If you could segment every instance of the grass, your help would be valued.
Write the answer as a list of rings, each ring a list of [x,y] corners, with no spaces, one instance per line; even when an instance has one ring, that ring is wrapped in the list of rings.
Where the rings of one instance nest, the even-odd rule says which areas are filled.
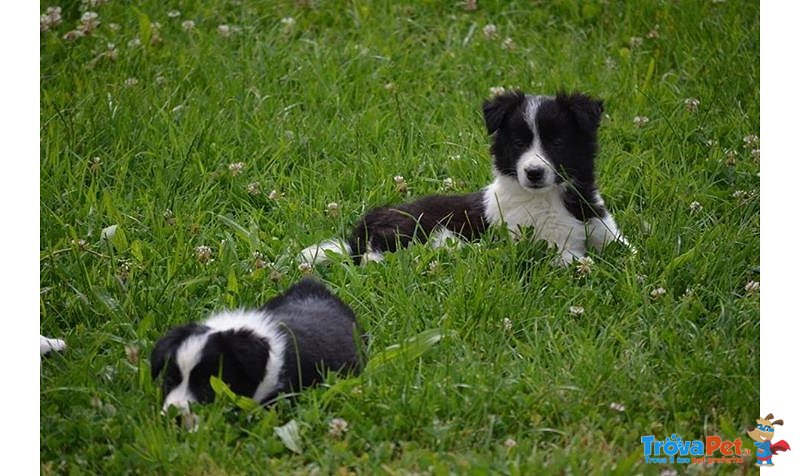
[[[642,434],[699,439],[710,433],[747,440],[742,430],[758,415],[758,294],[744,288],[759,277],[759,163],[744,137],[759,133],[759,14],[756,2],[556,2],[479,1],[475,12],[456,2],[185,1],[176,19],[160,1],[112,2],[96,7],[101,25],[92,35],[69,43],[61,37],[79,22],[80,2],[62,4],[63,24],[41,35],[41,332],[65,338],[70,349],[41,363],[41,468],[43,473],[278,474],[310,472],[528,474],[539,472],[604,473],[659,473],[665,466],[642,464]],[[390,360],[352,386],[321,387],[267,410],[242,411],[228,398],[200,410],[200,431],[187,433],[159,414],[160,392],[149,376],[148,356],[154,342],[171,326],[202,318],[214,308],[258,305],[302,276],[292,258],[303,246],[344,233],[366,208],[442,191],[445,178],[453,178],[457,192],[477,190],[490,180],[490,158],[479,106],[495,85],[542,93],[577,89],[605,99],[598,173],[605,200],[639,255],[614,247],[597,256],[589,276],[550,266],[551,253],[539,243],[514,243],[499,233],[456,251],[411,248],[364,267],[337,265],[315,271],[352,307],[371,336],[370,356],[424,332],[439,329],[445,337],[420,357]],[[295,452],[273,430],[296,424]],[[348,431],[339,439],[328,434],[334,417],[348,421]],[[210,246],[212,261],[202,264],[195,255],[196,246]],[[405,176],[408,194],[395,190],[394,175]],[[104,241],[101,230],[114,224],[118,232]],[[486,38],[483,28],[495,23],[497,38]],[[218,33],[220,23],[232,26],[229,38]],[[687,97],[700,100],[694,112],[685,103]],[[191,32],[181,28],[184,20],[196,22]],[[571,315],[570,306],[584,307],[583,315]],[[637,128],[634,117],[650,118]]]

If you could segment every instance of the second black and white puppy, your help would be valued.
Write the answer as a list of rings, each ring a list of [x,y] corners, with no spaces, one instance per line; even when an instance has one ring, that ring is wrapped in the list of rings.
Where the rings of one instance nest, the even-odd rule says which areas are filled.
[[[481,191],[463,195],[426,197],[413,202],[373,209],[363,216],[347,241],[329,240],[302,250],[299,260],[313,264],[326,261],[325,251],[351,255],[356,262],[381,261],[384,252],[407,246],[413,239],[437,246],[453,238],[467,240],[477,239],[490,226],[506,226],[514,237],[519,236],[520,228],[532,228],[535,237],[546,241],[559,250],[559,262],[565,265],[584,255],[588,246],[600,249],[613,240],[628,244],[604,204],[595,182],[595,160],[598,152],[597,133],[603,111],[602,102],[580,93],[560,93],[555,96],[528,95],[520,91],[510,91],[494,97],[483,104],[483,114],[487,131],[492,137],[493,181]]]
[[[317,280],[305,278],[258,309],[226,311],[215,314],[200,323],[191,323],[174,328],[158,341],[151,354],[151,373],[154,379],[163,371],[164,411],[173,405],[187,413],[191,402],[208,403],[215,398],[209,381],[211,376],[218,376],[237,394],[249,397],[261,403],[268,403],[281,393],[292,393],[322,381],[327,370],[359,373],[362,366],[360,339],[354,312]]]

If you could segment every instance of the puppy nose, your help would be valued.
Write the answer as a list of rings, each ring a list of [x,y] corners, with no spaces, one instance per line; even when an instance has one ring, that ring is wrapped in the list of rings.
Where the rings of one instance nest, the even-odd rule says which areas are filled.
[[[525,170],[526,176],[529,182],[533,183],[537,183],[541,182],[544,177],[544,172],[545,174],[544,168],[540,167],[534,167]]]

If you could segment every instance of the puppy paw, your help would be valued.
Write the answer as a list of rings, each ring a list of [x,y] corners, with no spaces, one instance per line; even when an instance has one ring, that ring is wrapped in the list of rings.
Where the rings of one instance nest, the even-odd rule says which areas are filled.
[[[40,335],[40,356],[44,355],[52,351],[60,352],[66,349],[66,344],[63,340],[59,339],[54,339],[45,337]]]

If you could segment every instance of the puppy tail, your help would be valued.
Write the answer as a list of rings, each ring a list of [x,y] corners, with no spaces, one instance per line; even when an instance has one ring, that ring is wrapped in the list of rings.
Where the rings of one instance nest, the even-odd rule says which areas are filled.
[[[329,252],[345,256],[351,256],[352,248],[348,243],[340,239],[330,239],[303,249],[300,253],[297,258],[300,263],[306,263],[313,266],[329,262],[331,258],[326,254]]]

